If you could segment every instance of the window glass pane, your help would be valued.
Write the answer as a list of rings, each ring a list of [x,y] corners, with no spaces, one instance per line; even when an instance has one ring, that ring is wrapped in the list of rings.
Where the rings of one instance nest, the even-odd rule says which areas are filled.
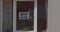
[[[16,25],[16,30],[27,31],[33,31],[34,29],[34,1],[18,1],[16,2],[17,4],[17,9],[16,7],[17,11],[16,9],[17,16],[16,14],[17,18]]]

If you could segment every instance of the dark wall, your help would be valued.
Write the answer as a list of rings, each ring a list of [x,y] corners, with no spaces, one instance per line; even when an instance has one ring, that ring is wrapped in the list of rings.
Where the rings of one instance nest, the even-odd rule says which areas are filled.
[[[3,32],[5,32],[9,29],[11,29],[12,25],[12,21],[13,23],[12,18],[12,0],[3,0]]]
[[[47,12],[45,6],[45,0],[38,0],[38,6],[37,4],[38,12],[37,16],[38,16],[37,18],[38,22],[37,20],[38,25],[37,23],[38,29],[38,31],[43,31],[47,29]]]

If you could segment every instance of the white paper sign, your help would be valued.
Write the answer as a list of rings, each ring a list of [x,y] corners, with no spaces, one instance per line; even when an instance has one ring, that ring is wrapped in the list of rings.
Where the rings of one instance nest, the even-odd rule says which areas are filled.
[[[19,20],[29,19],[29,12],[19,12]]]

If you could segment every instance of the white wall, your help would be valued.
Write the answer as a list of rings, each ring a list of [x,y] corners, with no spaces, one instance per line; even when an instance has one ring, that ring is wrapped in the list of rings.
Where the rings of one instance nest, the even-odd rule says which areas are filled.
[[[48,0],[48,32],[60,32],[60,0]]]

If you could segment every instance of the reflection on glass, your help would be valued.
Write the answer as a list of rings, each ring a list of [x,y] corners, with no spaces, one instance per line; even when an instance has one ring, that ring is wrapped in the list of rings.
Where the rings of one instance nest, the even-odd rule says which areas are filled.
[[[16,24],[17,22],[16,26],[16,30],[27,31],[33,31],[34,29],[34,14],[33,16],[34,10],[34,1],[17,1],[17,9],[16,7],[17,11],[17,16],[16,14],[17,17],[17,19]]]
[[[38,12],[37,15],[38,16],[37,19],[38,20],[37,23],[38,23],[37,26],[37,32],[46,32],[47,26],[47,13],[45,5],[45,0],[38,0],[38,4],[37,8],[38,6],[37,11]]]

